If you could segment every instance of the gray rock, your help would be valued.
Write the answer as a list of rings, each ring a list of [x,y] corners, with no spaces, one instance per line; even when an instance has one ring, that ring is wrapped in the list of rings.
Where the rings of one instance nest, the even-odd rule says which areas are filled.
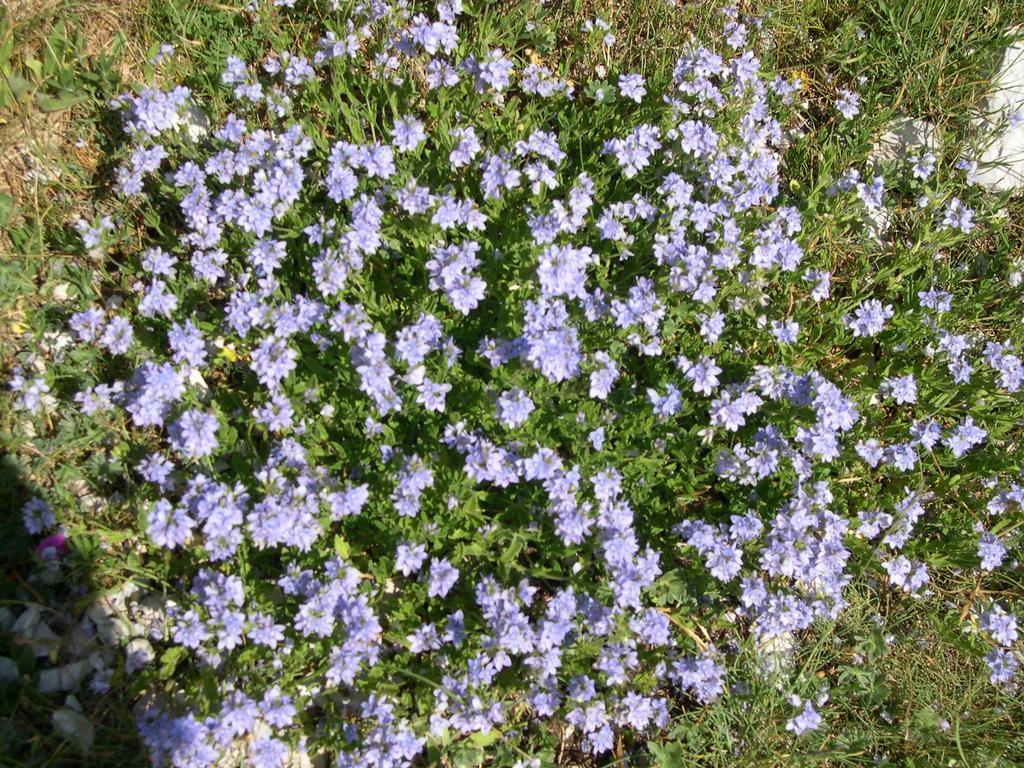
[[[39,674],[37,689],[42,693],[47,694],[77,690],[85,679],[93,670],[93,665],[89,659],[83,659],[61,666],[42,670]]]
[[[152,645],[149,641],[144,638],[138,637],[131,640],[126,647],[125,652],[125,668],[127,672],[132,673],[136,672],[149,664],[155,659],[156,655]]]
[[[72,629],[67,638],[67,651],[74,657],[84,657],[93,652],[98,644],[96,628],[92,621],[86,615]]]
[[[901,160],[925,151],[935,151],[939,145],[937,130],[935,126],[926,120],[908,117],[903,117],[892,121],[879,139],[874,143],[869,158],[877,169],[881,162]]]
[[[992,190],[1005,191],[1024,187],[1024,39],[1020,39],[1005,50],[1002,62],[984,106],[984,117],[978,126],[984,131],[995,132],[986,142],[985,150],[979,159],[980,168],[976,176],[977,182]],[[1010,118],[1019,112],[1020,118],[1015,126],[1009,124]],[[1019,35],[1024,35],[1024,27],[1014,31]]]
[[[131,607],[132,617],[136,634],[154,639],[161,639],[167,636],[168,624],[167,612],[170,607],[174,607],[175,603],[164,595],[154,593],[146,596]]]
[[[865,206],[865,211],[863,215],[863,220],[867,237],[877,247],[885,246],[889,241],[889,230],[892,218],[890,211],[886,207],[874,208]]]
[[[4,684],[16,681],[19,677],[19,669],[17,663],[9,657],[3,656],[0,659],[0,684]]]
[[[794,670],[798,641],[794,633],[788,631],[770,637],[763,641],[756,647],[761,660],[761,672],[766,679],[780,681]]]
[[[908,117],[902,117],[890,122],[885,131],[874,143],[868,159],[871,165],[873,177],[882,173],[884,164],[900,161],[927,151],[936,151],[939,145],[937,130],[933,124],[925,120]],[[873,209],[867,207],[863,219],[867,238],[875,245],[881,247],[886,245],[890,239],[888,234],[891,224],[891,213],[885,207]]]
[[[52,714],[52,722],[57,733],[78,745],[83,752],[90,752],[94,739],[94,726],[82,713],[66,705]]]
[[[11,631],[15,636],[17,643],[29,645],[35,657],[44,657],[57,652],[60,646],[60,638],[42,618],[42,611],[38,605],[29,605],[13,624]]]
[[[194,104],[190,104],[184,111],[181,122],[184,129],[189,138],[193,141],[197,141],[206,136],[209,132],[210,121],[207,115],[201,108]]]
[[[126,642],[133,634],[131,622],[126,610],[125,597],[123,593],[100,596],[87,612],[87,616],[95,624],[97,632],[102,642],[108,645],[120,645]]]

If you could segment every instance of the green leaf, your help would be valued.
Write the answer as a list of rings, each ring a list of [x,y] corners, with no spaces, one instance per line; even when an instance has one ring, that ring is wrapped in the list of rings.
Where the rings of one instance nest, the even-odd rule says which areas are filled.
[[[11,195],[0,193],[0,228],[6,227],[11,213],[12,212],[15,200]]]
[[[36,101],[40,109],[45,112],[52,112],[64,110],[82,102],[88,97],[84,94],[76,94],[66,93],[60,96],[53,96],[41,92],[36,94]]]
[[[457,768],[477,768],[483,762],[485,754],[482,748],[474,747],[465,747],[456,751],[452,757],[452,764]]]
[[[175,646],[168,649],[161,655],[158,675],[160,679],[166,680],[172,677],[178,664],[188,655],[188,649],[182,646]]]
[[[507,565],[512,563],[516,560],[523,549],[525,544],[524,540],[518,536],[514,536],[503,551],[500,556],[501,561]]]
[[[348,559],[351,552],[350,544],[347,541],[342,535],[338,534],[334,538],[334,549],[338,556],[344,560]]]
[[[42,81],[42,63],[35,59],[26,59],[24,63],[26,67],[35,77],[35,81],[38,83]]]
[[[917,710],[912,719],[912,726],[917,730],[930,732],[939,730],[941,727],[941,719],[936,711],[930,706],[926,705]]]
[[[11,64],[11,58],[13,50],[14,41],[13,36],[7,35],[0,43],[0,74],[8,76],[12,73]]]
[[[33,84],[29,81],[16,74],[11,74],[6,81],[9,88],[17,101],[23,101],[27,95],[33,88]]]
[[[485,748],[496,742],[502,735],[501,731],[493,728],[486,732],[475,732],[470,736],[469,740],[472,744],[481,748]]]
[[[648,741],[647,745],[655,764],[661,768],[682,768],[685,764],[682,746],[678,743],[671,743],[663,745],[653,741]]]

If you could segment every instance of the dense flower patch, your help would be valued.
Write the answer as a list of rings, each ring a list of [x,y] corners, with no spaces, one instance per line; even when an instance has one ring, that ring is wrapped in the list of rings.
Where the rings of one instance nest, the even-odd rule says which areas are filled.
[[[971,161],[924,152],[880,167],[837,169],[812,190],[790,186],[782,168],[796,141],[802,81],[766,71],[757,54],[758,21],[727,13],[719,47],[681,50],[671,83],[650,83],[641,73],[605,73],[581,90],[556,65],[478,42],[458,0],[419,10],[374,1],[329,18],[315,51],[273,51],[257,62],[228,58],[221,79],[232,109],[203,123],[200,93],[161,81],[115,102],[132,143],[117,174],[117,194],[135,200],[150,243],[126,255],[121,292],[83,303],[68,325],[99,378],[79,383],[71,408],[126,439],[117,448],[149,558],[166,580],[144,588],[168,596],[166,623],[151,631],[161,659],[138,664],[148,688],[138,725],[155,764],[213,766],[243,743],[248,765],[283,766],[295,751],[329,751],[340,766],[408,766],[431,746],[513,740],[545,718],[569,724],[583,750],[599,756],[663,731],[679,709],[711,705],[728,689],[730,657],[839,616],[852,580],[869,576],[911,596],[928,596],[934,562],[993,572],[1008,562],[1024,491],[1010,471],[1015,426],[1002,418],[1024,385],[1015,265],[999,265],[991,280],[949,254],[983,232],[993,214],[970,181]],[[974,611],[994,683],[1015,684],[1018,634],[1013,607],[989,600]],[[873,283],[851,281],[824,242],[841,241],[854,258],[879,251],[865,233],[902,200],[916,200],[911,225],[890,244]],[[53,373],[26,365],[11,382],[25,411],[53,410]],[[797,737],[827,725],[827,693],[795,700],[787,727]],[[965,291],[1015,308],[1015,326],[977,329]],[[118,242],[119,223],[107,217],[79,224],[85,250],[104,253]],[[836,131],[864,110],[856,91],[840,88],[833,104]],[[59,521],[40,498],[23,510],[29,531],[49,534]],[[964,498],[970,514],[945,514]]]

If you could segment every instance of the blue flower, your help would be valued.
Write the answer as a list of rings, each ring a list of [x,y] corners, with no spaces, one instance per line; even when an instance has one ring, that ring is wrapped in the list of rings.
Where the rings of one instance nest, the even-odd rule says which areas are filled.
[[[793,732],[795,736],[800,736],[807,732],[819,730],[822,720],[821,715],[815,710],[811,701],[805,701],[802,711],[786,722],[786,730]]]
[[[428,586],[428,597],[445,597],[459,579],[459,571],[446,559],[431,558]]]

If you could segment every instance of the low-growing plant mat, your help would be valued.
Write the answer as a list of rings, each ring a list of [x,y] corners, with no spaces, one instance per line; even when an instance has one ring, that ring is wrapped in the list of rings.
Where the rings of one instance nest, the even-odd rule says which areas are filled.
[[[1024,15],[1019,2],[828,2],[744,4],[637,2],[288,2],[8,2],[0,12],[0,366],[9,385],[0,402],[0,598],[0,764],[13,766],[270,765],[607,766],[1013,766],[1023,762],[1016,617],[1022,603],[1020,561],[1024,198],[976,183],[977,161],[995,130],[1017,130],[1024,114],[986,115],[986,94]]]

